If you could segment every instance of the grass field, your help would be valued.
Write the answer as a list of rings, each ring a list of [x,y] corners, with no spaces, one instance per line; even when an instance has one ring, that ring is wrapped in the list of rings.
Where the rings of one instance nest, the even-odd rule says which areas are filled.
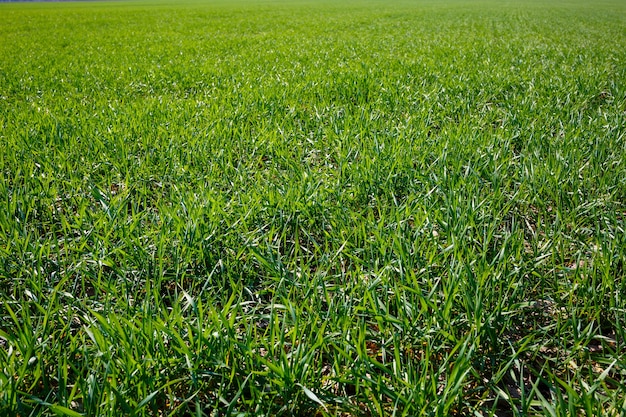
[[[52,3],[0,4],[0,415],[134,416],[269,416],[626,415],[626,2],[543,1],[287,1]]]

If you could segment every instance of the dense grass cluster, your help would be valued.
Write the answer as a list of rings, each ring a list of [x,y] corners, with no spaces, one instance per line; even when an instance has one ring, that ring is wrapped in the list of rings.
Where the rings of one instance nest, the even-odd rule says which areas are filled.
[[[588,5],[583,1],[542,3],[515,1],[289,2],[2,4],[0,12],[0,415],[436,415],[623,415],[626,409],[626,3],[619,1]]]

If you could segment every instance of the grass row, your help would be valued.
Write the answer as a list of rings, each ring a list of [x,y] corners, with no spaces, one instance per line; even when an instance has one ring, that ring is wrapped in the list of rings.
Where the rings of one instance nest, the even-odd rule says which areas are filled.
[[[0,205],[0,411],[18,415],[467,415],[620,415],[624,413],[625,220],[626,44],[623,4],[481,2],[332,4],[295,2],[169,5],[162,3],[0,5]]]

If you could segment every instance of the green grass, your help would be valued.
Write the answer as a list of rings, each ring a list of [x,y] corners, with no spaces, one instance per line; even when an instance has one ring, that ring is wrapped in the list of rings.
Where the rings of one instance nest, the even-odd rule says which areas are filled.
[[[0,415],[154,415],[515,416],[624,415],[626,411],[626,3],[617,0],[591,4],[583,1],[353,1],[323,2],[290,0],[267,2],[148,2],[0,4]]]

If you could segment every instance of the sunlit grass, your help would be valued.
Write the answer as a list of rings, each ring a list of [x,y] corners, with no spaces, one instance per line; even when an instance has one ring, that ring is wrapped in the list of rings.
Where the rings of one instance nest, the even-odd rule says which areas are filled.
[[[0,414],[13,415],[564,415],[623,415],[625,408],[626,360],[624,356],[626,217],[626,5],[618,1],[592,5],[581,2],[295,2],[153,2],[0,4]]]

